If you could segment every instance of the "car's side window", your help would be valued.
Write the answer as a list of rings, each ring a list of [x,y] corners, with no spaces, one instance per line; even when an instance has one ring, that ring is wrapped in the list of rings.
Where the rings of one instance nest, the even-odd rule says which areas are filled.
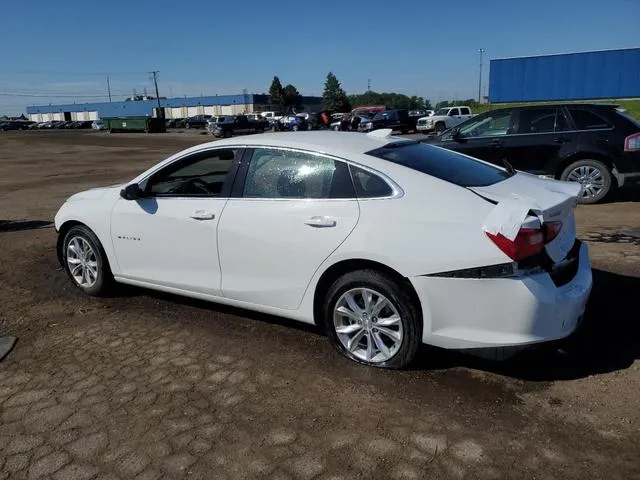
[[[468,108],[464,107],[466,108],[461,108],[460,110],[462,115],[470,115],[470,111],[469,108]]]
[[[215,197],[221,195],[227,183],[231,181],[228,177],[236,158],[239,153],[239,149],[217,149],[196,153],[176,161],[157,172],[150,177],[145,187],[146,196],[171,197]]]
[[[356,198],[347,163],[319,155],[299,151],[265,148],[257,148],[252,154],[245,181],[243,198],[265,198],[274,199],[293,198],[316,199],[339,198]]]
[[[508,135],[509,131],[512,114],[512,110],[501,110],[477,117],[461,126],[459,131],[461,136],[466,137],[487,137]]]
[[[518,128],[516,133],[521,134],[544,133],[551,133],[566,130],[566,124],[564,115],[560,109],[556,108],[538,108],[534,109],[524,109],[519,112],[518,124]]]
[[[387,182],[377,175],[373,173],[353,165],[349,166],[356,194],[358,198],[372,198],[387,197],[392,195],[393,191],[391,187]]]
[[[613,127],[608,122],[598,115],[586,109],[569,108],[569,112],[575,124],[577,130],[607,129]]]
[[[458,116],[459,114],[459,110],[456,108],[452,109],[451,109],[449,113],[449,116]]]

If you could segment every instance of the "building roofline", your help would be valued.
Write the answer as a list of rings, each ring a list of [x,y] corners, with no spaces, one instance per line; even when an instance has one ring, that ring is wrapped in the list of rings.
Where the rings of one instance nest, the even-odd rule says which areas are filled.
[[[528,58],[550,57],[559,56],[581,54],[597,53],[604,52],[621,51],[640,50],[640,47],[628,47],[624,48],[605,49],[588,51],[572,52],[559,53],[547,54],[531,55],[510,57],[503,57],[493,58],[489,61],[500,60],[523,59]]]

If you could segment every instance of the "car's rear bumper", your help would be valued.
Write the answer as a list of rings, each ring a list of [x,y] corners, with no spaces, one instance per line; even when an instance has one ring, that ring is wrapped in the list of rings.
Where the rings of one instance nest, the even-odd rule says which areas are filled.
[[[432,276],[418,276],[410,279],[421,301],[424,321],[423,343],[451,349],[470,349],[528,345],[560,339],[570,335],[577,327],[582,318],[592,285],[592,275],[587,246],[582,244],[579,249],[577,269],[572,279],[561,286],[556,286],[550,274],[542,273],[524,277],[502,278],[447,278]]]

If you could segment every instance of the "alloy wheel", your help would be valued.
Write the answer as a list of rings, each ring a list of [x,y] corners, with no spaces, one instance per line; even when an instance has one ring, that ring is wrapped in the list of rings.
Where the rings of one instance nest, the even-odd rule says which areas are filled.
[[[344,348],[359,360],[371,363],[379,363],[387,361],[395,355],[401,347],[403,339],[403,330],[402,321],[397,309],[389,299],[377,291],[367,288],[357,288],[345,291],[335,304],[333,318],[335,331],[339,340]]]
[[[75,236],[67,243],[66,256],[66,260],[69,271],[74,280],[79,286],[87,288],[92,287],[96,282],[98,278],[98,263],[96,253],[91,245],[86,239],[81,236]]]
[[[605,187],[605,181],[602,173],[599,168],[587,165],[583,165],[575,168],[571,171],[567,177],[567,181],[576,182],[582,184],[582,198],[593,198],[599,196]]]

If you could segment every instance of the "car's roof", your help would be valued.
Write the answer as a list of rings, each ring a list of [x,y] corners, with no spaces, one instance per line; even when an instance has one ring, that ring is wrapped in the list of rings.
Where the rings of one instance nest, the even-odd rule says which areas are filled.
[[[232,146],[269,146],[301,149],[338,156],[353,154],[362,154],[390,143],[400,141],[410,141],[401,137],[385,136],[377,136],[356,132],[339,132],[327,130],[323,131],[290,132],[270,133],[230,138],[209,143],[205,146],[218,147],[227,145]],[[203,145],[194,148],[201,149]]]

